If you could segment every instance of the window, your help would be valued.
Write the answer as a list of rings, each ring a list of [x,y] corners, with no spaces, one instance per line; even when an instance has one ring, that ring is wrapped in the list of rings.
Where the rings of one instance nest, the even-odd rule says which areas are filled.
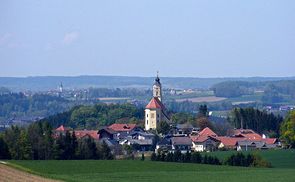
[[[155,116],[155,114],[153,113],[151,113],[151,118],[154,118]]]
[[[148,113],[147,116],[148,118]]]
[[[147,121],[147,126],[148,124],[148,119]]]

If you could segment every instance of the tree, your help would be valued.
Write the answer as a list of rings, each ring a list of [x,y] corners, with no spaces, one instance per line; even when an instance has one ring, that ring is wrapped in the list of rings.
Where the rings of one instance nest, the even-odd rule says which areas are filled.
[[[97,159],[97,155],[96,154],[97,150],[96,145],[92,138],[88,137],[81,139],[78,143],[77,153],[77,157],[80,159]]]
[[[86,128],[86,124],[88,124],[88,122],[92,122],[98,119],[95,119],[96,115],[96,111],[94,107],[90,106],[81,106],[81,107],[73,111],[71,115],[71,120],[72,122],[77,124],[78,127]]]
[[[202,163],[202,157],[200,153],[198,152],[193,152],[191,156],[191,162],[194,163]]]
[[[154,151],[151,155],[151,161],[156,161],[157,160],[157,156],[155,152]]]
[[[1,135],[0,137],[0,159],[10,159],[10,155],[9,150],[7,145],[3,139]]]
[[[48,159],[52,159],[52,147],[53,143],[52,132],[52,128],[49,124],[48,122],[37,122],[30,125],[29,124],[28,130],[29,136],[28,136],[32,149],[33,155],[33,159],[40,160]]]
[[[196,123],[197,121],[197,125],[200,129],[201,130],[202,130],[207,127],[211,128],[212,130],[213,126],[212,124],[207,117],[198,117]]]
[[[20,136],[17,141],[17,142],[19,149],[19,154],[18,159],[23,160],[32,159],[32,148],[28,139],[28,135],[26,131],[24,130],[22,130],[20,134]]]
[[[111,154],[111,150],[105,141],[103,141],[99,148],[99,154],[100,152],[101,159],[108,160],[112,160],[114,157],[112,153]]]
[[[145,159],[144,153],[142,153],[141,160],[142,161],[146,160]]]
[[[167,122],[163,121],[161,121],[160,120],[159,125],[157,128],[157,132],[164,135],[168,134],[170,130],[170,126]]]
[[[6,143],[9,149],[9,153],[10,153],[12,159],[18,159],[20,158],[20,154],[18,142],[19,140],[21,131],[19,127],[15,126],[12,126],[12,127],[6,130],[3,137],[4,142]]]
[[[208,117],[208,110],[207,105],[200,105],[198,113],[198,117]]]
[[[165,161],[168,162],[172,162],[173,160],[173,153],[169,152],[168,153],[166,156]]]
[[[183,162],[189,163],[190,161],[191,163],[191,154],[188,150],[184,156],[184,158]]]
[[[265,111],[261,111],[257,109],[251,108],[236,108],[231,111],[229,119],[229,122],[236,128],[250,129],[254,130],[259,133],[271,133],[276,132],[274,133],[278,134],[280,130],[280,126],[283,119],[281,116],[277,116],[272,113],[269,113]]]
[[[281,126],[281,138],[290,148],[294,148],[295,146],[295,111],[291,111],[288,115],[284,121]]]
[[[182,155],[180,150],[176,150],[173,155],[173,162],[180,162],[181,161],[181,157]]]

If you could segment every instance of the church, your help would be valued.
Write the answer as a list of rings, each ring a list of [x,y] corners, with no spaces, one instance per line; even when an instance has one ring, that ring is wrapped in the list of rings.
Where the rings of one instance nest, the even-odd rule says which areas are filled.
[[[162,92],[162,85],[161,85],[159,76],[157,74],[157,76],[153,85],[153,89],[152,87],[153,93],[153,97],[148,104],[145,109],[145,130],[156,130],[159,123],[161,121],[169,122],[170,120],[165,107],[162,102],[163,101]]]

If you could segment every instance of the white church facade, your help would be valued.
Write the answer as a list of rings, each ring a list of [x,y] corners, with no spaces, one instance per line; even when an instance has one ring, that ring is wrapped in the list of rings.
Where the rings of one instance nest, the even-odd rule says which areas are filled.
[[[157,74],[157,76],[153,85],[153,97],[148,104],[145,109],[145,130],[156,130],[159,123],[161,121],[169,122],[171,120],[170,119],[166,111],[166,109],[162,102],[163,101],[162,92],[162,85],[161,85],[159,76]]]

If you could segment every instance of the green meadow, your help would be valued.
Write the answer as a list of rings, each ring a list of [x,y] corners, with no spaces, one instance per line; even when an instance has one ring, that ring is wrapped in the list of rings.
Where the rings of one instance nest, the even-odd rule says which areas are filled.
[[[116,160],[112,161],[94,160],[87,160],[57,161],[53,160],[47,161],[7,161],[13,166],[20,169],[49,178],[57,179],[67,181],[77,181],[90,182],[94,181],[107,182],[128,182],[132,181],[141,182],[153,181],[158,182],[200,181],[213,182],[217,181],[234,182],[251,182],[255,181],[262,182],[295,182],[295,150],[278,150],[276,151],[266,151],[260,152],[262,156],[273,164],[273,168],[248,168],[240,167],[220,166],[196,164],[172,163],[133,160]],[[218,152],[209,154],[218,156],[220,158],[224,158],[230,155],[231,152]]]

